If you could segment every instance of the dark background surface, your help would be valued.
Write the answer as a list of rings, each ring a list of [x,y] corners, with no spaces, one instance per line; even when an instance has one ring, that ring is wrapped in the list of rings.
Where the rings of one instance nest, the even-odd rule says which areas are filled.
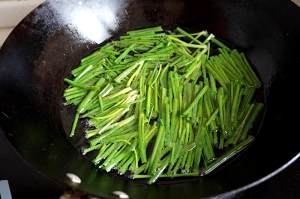
[[[41,174],[36,172],[33,168],[18,155],[15,150],[7,140],[1,129],[0,130],[0,180],[8,180],[13,197],[14,198],[25,198],[26,195],[30,198],[57,199],[64,190],[64,186],[59,186],[49,179]],[[258,186],[244,192],[238,195],[233,195],[228,198],[243,198],[250,199],[252,198],[279,199],[283,198],[288,199],[300,199],[300,161],[299,159],[285,170],[274,177]]]
[[[59,194],[63,192],[63,187],[58,186],[49,179],[41,174],[37,172],[23,159],[19,156],[11,144],[7,140],[3,132],[0,127],[0,180],[8,180],[12,194],[13,198],[30,198],[51,199],[58,198]]]
[[[264,198],[269,199],[267,198],[278,199],[284,198],[287,199],[299,199],[300,197],[300,160],[298,159],[294,164],[289,167],[284,171],[278,175],[264,183],[254,188],[247,191],[242,194],[240,198]]]

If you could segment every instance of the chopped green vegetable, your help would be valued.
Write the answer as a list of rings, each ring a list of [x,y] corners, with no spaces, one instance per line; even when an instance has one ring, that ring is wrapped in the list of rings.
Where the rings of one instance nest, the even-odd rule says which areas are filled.
[[[181,28],[176,28],[175,33],[166,32],[159,26],[132,31],[105,45],[81,60],[81,64],[71,71],[72,77],[63,80],[70,86],[64,91],[65,105],[74,105],[76,111],[70,133],[71,137],[75,135],[80,118],[88,121],[88,126],[85,132],[85,137],[89,145],[82,150],[84,155],[91,152],[97,154],[92,161],[98,167],[104,169],[108,172],[116,170],[122,175],[129,172],[132,179],[147,179],[150,185],[160,178],[190,177],[208,174],[220,166],[229,159],[248,146],[254,139],[251,135],[251,131],[259,114],[263,108],[263,104],[257,102],[253,99],[257,89],[261,87],[261,82],[253,70],[244,54],[229,47],[206,31],[191,33]],[[220,149],[225,152],[220,155]]]

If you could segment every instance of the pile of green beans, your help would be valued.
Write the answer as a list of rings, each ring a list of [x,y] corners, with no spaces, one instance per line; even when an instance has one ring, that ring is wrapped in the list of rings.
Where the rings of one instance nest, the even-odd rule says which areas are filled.
[[[72,77],[64,81],[70,86],[64,91],[65,105],[72,105],[76,107],[76,112],[70,135],[74,137],[79,119],[87,119],[89,126],[84,134],[90,145],[83,150],[83,155],[94,151],[95,155],[93,162],[96,166],[107,171],[117,170],[120,175],[125,174],[134,179],[146,178],[151,185],[160,177],[177,177],[198,176],[208,174],[230,158],[245,148],[255,138],[248,134],[264,105],[253,100],[257,88],[261,88],[261,83],[243,53],[230,48],[210,34],[205,31],[191,34],[179,27],[173,32],[165,32],[160,26],[145,29],[130,31],[125,35],[116,40],[107,43],[88,56],[82,59],[80,66],[72,70]]]

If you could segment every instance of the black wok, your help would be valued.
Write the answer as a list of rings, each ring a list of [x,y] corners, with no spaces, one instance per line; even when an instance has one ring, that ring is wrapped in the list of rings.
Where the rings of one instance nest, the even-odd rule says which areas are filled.
[[[37,170],[64,187],[67,182],[65,177],[66,173],[73,173],[79,176],[83,182],[76,189],[89,193],[110,198],[112,192],[118,190],[124,191],[132,198],[195,198],[215,196],[228,196],[257,185],[275,175],[296,160],[300,155],[299,135],[297,118],[298,70],[300,63],[299,49],[300,39],[300,9],[288,0],[254,0],[250,1],[238,0],[114,0],[59,1],[52,0],[43,4],[23,20],[11,34],[0,51],[0,124],[12,144],[20,155],[24,159]],[[81,57],[93,51],[98,44],[119,36],[128,30],[162,24],[167,30],[180,26],[190,31],[198,31],[206,29],[229,43],[245,52],[260,76],[264,84],[263,91],[266,103],[265,116],[255,142],[237,158],[209,176],[168,181],[164,180],[150,186],[146,184],[96,170],[90,162],[83,158],[66,137],[73,117],[72,109],[64,109],[62,96],[65,86],[62,78],[69,75],[71,68],[79,64]],[[80,143],[80,137],[72,141],[72,144]]]

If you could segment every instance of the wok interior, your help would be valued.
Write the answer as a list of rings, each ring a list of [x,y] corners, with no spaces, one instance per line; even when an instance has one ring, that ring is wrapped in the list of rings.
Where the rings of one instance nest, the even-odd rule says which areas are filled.
[[[299,27],[295,30],[295,24],[287,19],[292,16],[299,22],[300,16],[295,7],[279,1],[271,5],[264,1],[239,2],[235,1],[174,1],[170,0],[154,1],[131,1],[127,2],[125,9],[127,14],[119,17],[120,26],[112,33],[112,38],[116,38],[127,30],[158,25],[162,25],[169,30],[179,26],[192,32],[206,29],[246,53],[263,82],[267,106],[264,122],[255,142],[235,160],[223,168],[206,177],[169,180],[162,180],[156,185],[151,186],[135,181],[128,180],[123,177],[106,173],[102,171],[97,171],[89,161],[81,156],[66,138],[74,115],[74,110],[63,106],[63,92],[65,85],[62,79],[70,74],[71,68],[78,65],[82,57],[90,53],[98,46],[94,43],[84,40],[59,18],[50,3],[46,3],[23,21],[14,31],[5,44],[0,54],[0,111],[6,115],[1,115],[1,124],[19,153],[35,167],[50,177],[60,182],[65,182],[65,173],[75,173],[83,180],[78,189],[101,196],[109,196],[114,190],[122,190],[134,198],[152,198],[156,197],[191,198],[216,195],[238,188],[257,180],[283,165],[299,151],[294,126],[290,126],[290,118],[286,117],[293,106],[290,99],[284,96],[282,92],[288,92],[293,89],[293,72],[295,72],[296,43],[299,42]],[[79,135],[71,142],[76,145],[81,143],[83,137]],[[102,1],[99,6],[110,6],[110,1]],[[121,3],[126,1],[111,1]]]

